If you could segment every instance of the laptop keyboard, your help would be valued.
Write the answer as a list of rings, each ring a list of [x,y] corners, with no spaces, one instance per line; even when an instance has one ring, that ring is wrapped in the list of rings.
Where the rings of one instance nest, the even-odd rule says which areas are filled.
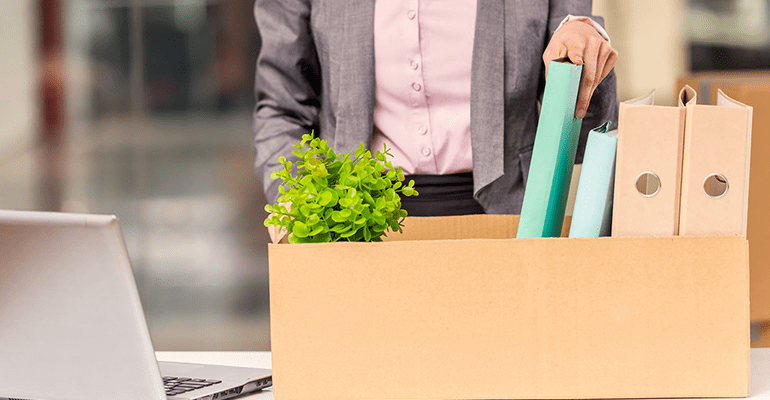
[[[174,377],[172,376],[163,376],[163,380],[166,394],[170,396],[182,394],[194,390],[221,383],[219,380],[209,380],[201,378]]]

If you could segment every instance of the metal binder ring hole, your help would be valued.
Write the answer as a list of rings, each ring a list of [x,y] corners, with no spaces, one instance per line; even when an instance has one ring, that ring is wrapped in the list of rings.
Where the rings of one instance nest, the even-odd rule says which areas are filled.
[[[709,197],[714,198],[718,198],[722,197],[727,193],[729,186],[727,179],[721,174],[716,173],[708,176],[704,181],[703,188],[705,192]]]
[[[636,182],[636,188],[638,192],[642,195],[646,197],[651,197],[655,195],[659,192],[661,185],[660,179],[656,174],[652,172],[647,171],[642,173],[637,177]]]

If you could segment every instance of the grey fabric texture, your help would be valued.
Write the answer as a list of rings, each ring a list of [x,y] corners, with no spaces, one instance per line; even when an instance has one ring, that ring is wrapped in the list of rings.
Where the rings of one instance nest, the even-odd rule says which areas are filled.
[[[254,123],[255,170],[263,183],[267,201],[276,202],[280,182],[270,178],[271,172],[282,168],[277,160],[280,155],[292,160],[291,147],[303,134],[312,132],[331,143],[337,152],[349,152],[363,143],[368,147],[373,133],[373,111],[375,91],[374,64],[374,0],[256,0],[255,16],[262,39],[262,47],[257,63]],[[473,158],[474,196],[489,214],[516,214],[520,213],[538,118],[538,103],[544,91],[544,69],[542,55],[554,31],[567,14],[589,16],[603,25],[603,19],[591,15],[591,0],[478,0],[471,77],[471,133]],[[588,132],[608,119],[617,125],[616,77],[613,70],[596,89],[583,122],[576,161],[581,163]]]

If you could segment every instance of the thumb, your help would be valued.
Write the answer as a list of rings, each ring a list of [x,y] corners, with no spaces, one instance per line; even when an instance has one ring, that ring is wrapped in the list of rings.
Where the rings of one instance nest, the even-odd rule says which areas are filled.
[[[576,65],[582,65],[585,63],[581,54],[573,53],[574,54],[570,54],[568,57],[571,62]]]
[[[284,227],[275,225],[271,225],[267,227],[270,238],[273,244],[282,243],[286,243],[285,239],[287,235],[287,231]]]

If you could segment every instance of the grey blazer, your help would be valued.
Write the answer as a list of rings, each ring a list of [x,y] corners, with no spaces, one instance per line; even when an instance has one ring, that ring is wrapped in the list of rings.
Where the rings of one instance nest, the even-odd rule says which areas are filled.
[[[277,199],[279,182],[270,179],[270,173],[282,166],[276,161],[280,155],[292,159],[290,145],[298,142],[302,135],[313,130],[340,152],[349,152],[362,142],[369,146],[373,131],[373,110],[375,89],[373,20],[375,0],[256,0],[255,15],[262,38],[262,47],[257,63],[254,123],[255,168],[264,185],[266,197],[271,203]],[[471,102],[471,127],[474,187],[474,196],[489,214],[516,214],[520,212],[538,119],[538,103],[544,89],[544,69],[542,55],[553,32],[567,14],[591,16],[591,0],[478,0],[472,65]],[[613,71],[596,90],[585,118],[578,153],[578,162],[581,162],[588,130],[607,120],[617,121],[616,80]],[[591,17],[602,24],[601,18]]]

